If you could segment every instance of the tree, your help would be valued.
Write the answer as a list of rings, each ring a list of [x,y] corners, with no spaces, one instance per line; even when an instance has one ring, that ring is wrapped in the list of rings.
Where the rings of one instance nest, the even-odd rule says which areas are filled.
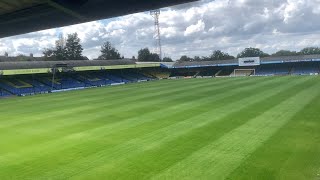
[[[185,55],[181,56],[182,57],[178,60],[181,61],[193,61],[193,59]]]
[[[83,60],[87,58],[83,56],[82,57],[82,53],[83,49],[81,44],[80,43],[80,38],[79,38],[77,33],[72,33],[74,34],[68,34],[68,35],[65,46],[64,51],[65,49],[65,56],[67,60]]]
[[[318,47],[307,47],[303,49],[299,52],[301,55],[309,55],[316,54],[320,54],[320,48]]]
[[[25,55],[21,54],[20,53],[17,57],[16,55],[16,59],[19,61],[31,61],[33,60],[29,57]]]
[[[80,60],[88,60],[90,59],[86,56],[82,56],[82,59]]]
[[[234,59],[235,57],[230,55],[227,53],[223,52],[220,50],[215,50],[215,52],[214,50],[210,56],[209,55],[209,60],[213,61],[216,60],[225,60]]]
[[[107,42],[105,42],[101,47],[101,51],[100,49],[101,55],[97,58],[103,60],[108,60],[121,59],[120,54],[117,49],[114,48],[108,40]]]
[[[53,54],[55,58],[55,59],[60,60],[66,60],[68,59],[66,50],[64,46],[59,42],[61,40],[57,40],[56,42],[56,46],[54,52],[53,50]]]
[[[62,34],[60,34],[59,37],[59,39],[55,41],[55,47],[54,49],[50,48],[45,48],[43,51],[44,58],[47,60],[64,60],[66,59],[65,55],[64,44],[64,39]]]
[[[64,39],[62,34],[59,35],[59,39],[55,42],[55,47],[53,48],[48,48],[44,49],[43,54],[46,60],[88,60],[88,58],[84,56],[82,56],[82,53],[83,49],[80,43],[80,39],[78,37],[77,33],[73,33],[75,34],[68,34],[68,37],[66,41]]]
[[[65,48],[66,42],[65,44],[65,39],[62,33],[60,34],[59,35],[58,41],[57,39],[55,42],[55,51],[54,49],[53,54],[56,60],[67,60],[66,50]]]
[[[250,47],[251,48],[246,48],[236,56],[239,58],[248,57],[265,57],[270,56],[269,54],[265,53],[259,49],[258,48],[254,48]]]
[[[295,56],[300,54],[295,51],[284,50],[280,50],[275,53],[270,56]]]
[[[45,48],[42,53],[43,53],[44,59],[47,60],[55,60],[54,51],[54,50],[49,48]]]
[[[192,59],[195,61],[201,61],[202,59],[198,56],[196,56]]]
[[[138,52],[138,61],[143,62],[159,62],[161,61],[159,55],[155,53],[150,53],[149,49],[147,48],[143,48],[145,49],[140,49]]]
[[[145,62],[147,62],[149,58],[151,53],[150,52],[148,48],[143,48],[145,49],[140,49],[138,52],[138,61]]]
[[[211,61],[211,58],[207,56],[202,56],[201,59],[203,61]]]
[[[60,32],[58,39],[59,40],[56,40],[55,44],[56,42],[56,46],[62,46],[60,47],[64,48],[66,43],[65,40],[65,39],[62,32],[61,34]]]
[[[149,61],[152,62],[160,62],[161,61],[159,55],[155,53],[151,53],[149,57]]]
[[[172,58],[168,57],[164,57],[162,61],[165,62],[173,62]]]

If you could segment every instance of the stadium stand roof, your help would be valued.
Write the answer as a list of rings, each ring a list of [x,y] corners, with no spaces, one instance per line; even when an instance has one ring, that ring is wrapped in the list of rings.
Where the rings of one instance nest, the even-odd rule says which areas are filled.
[[[237,64],[238,60],[236,59],[233,59],[229,60],[224,60],[208,61],[179,61],[175,63],[175,64],[171,67],[176,68],[182,67],[180,68],[187,67],[191,67],[196,66],[194,67],[199,66],[197,67],[206,66],[210,66],[217,65],[215,66],[221,65],[225,65],[229,64],[234,65],[232,64]]]
[[[85,60],[65,61],[34,61],[14,62],[0,62],[0,70],[22,69],[28,69],[47,68],[51,68],[55,66],[57,64],[64,64],[71,67],[75,67],[96,66],[102,66],[123,65],[132,65],[136,62],[128,59],[122,59],[120,60]]]
[[[36,59],[29,61],[17,61],[13,56],[11,61],[1,62],[1,60],[5,57],[1,56],[0,58],[0,70],[23,69],[51,68],[58,64],[64,64],[70,67],[76,67],[99,66],[105,66],[128,65],[140,65],[157,64],[161,63],[143,62],[137,62],[133,60],[129,59],[111,60],[79,60],[57,61],[49,61],[37,60]],[[216,66],[233,66],[238,65],[238,59],[232,59],[230,60],[204,61],[200,61],[182,62],[181,61],[173,63],[162,62],[160,67],[175,68],[195,67]],[[280,63],[292,62],[309,61],[320,61],[320,54],[318,55],[314,55],[292,56],[270,57],[261,58],[261,64]],[[149,67],[147,66],[136,66],[139,67]]]
[[[283,62],[298,60],[305,60],[320,59],[320,54],[317,54],[313,55],[308,55],[292,56],[287,56],[271,57],[267,57],[261,58],[261,61],[267,62],[270,61],[285,61]]]
[[[28,61],[43,61],[45,60],[44,57],[38,57],[22,56],[0,56],[0,62],[13,62]]]
[[[191,68],[196,67],[215,66],[233,66],[238,65],[238,59],[233,59],[229,60],[225,60],[209,61],[190,61],[192,62],[184,61],[180,61],[175,63],[172,67],[173,68]],[[261,64],[283,63],[295,62],[306,61],[320,61],[320,54],[315,54],[317,55],[310,55],[292,56],[288,56],[270,57],[266,57],[259,59],[261,60]]]
[[[191,2],[197,0],[159,0],[155,1],[145,0],[0,0],[0,38],[10,36],[36,31],[64,26],[86,22],[114,17],[139,12],[166,7],[183,3]]]

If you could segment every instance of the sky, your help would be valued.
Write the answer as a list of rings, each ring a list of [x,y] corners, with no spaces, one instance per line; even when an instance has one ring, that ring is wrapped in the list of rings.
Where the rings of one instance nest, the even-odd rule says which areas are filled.
[[[194,56],[207,56],[214,50],[221,50],[235,56],[246,47],[252,47],[259,48],[268,53],[273,53],[282,49],[299,51],[301,49],[308,46],[320,46],[320,0],[202,0],[197,2],[189,3],[161,9],[160,20],[160,29],[164,56],[176,59],[183,55]],[[81,40],[84,50],[83,54],[91,59],[98,57],[100,52],[101,45],[106,41],[110,41],[119,51],[125,57],[130,58],[137,55],[139,49],[147,47],[153,52],[156,44],[153,38],[154,32],[154,20],[148,11],[115,18],[96,21],[65,27],[46,30],[15,36],[0,39],[0,55],[6,51],[11,56],[22,54],[27,55],[32,53],[36,56],[41,56],[43,49],[53,47],[60,33],[66,34],[77,32]]]

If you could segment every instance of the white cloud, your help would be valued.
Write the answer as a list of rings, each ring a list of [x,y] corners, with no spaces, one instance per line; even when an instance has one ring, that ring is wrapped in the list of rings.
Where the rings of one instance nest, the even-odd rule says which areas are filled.
[[[91,38],[92,41],[96,41],[100,40],[96,37]]]
[[[301,15],[299,10],[301,6],[305,5],[304,4],[304,1],[298,0],[288,0],[286,6],[285,4],[284,12],[283,17],[284,15],[284,21],[285,23],[289,23],[290,19],[294,18]]]
[[[265,0],[204,0],[196,2],[168,8],[162,9],[160,17],[161,37],[162,38],[163,50],[167,56],[178,59],[180,55],[199,56],[207,56],[212,50],[219,49],[235,55],[245,47],[259,47],[263,50],[269,53],[281,49],[298,50],[306,46],[320,46],[320,20],[320,0],[279,0],[275,1]],[[97,21],[55,29],[46,30],[38,32],[6,38],[0,39],[0,55],[7,51],[12,55],[16,55],[22,53],[26,54],[33,53],[36,55],[41,55],[42,50],[47,47],[52,47],[60,32],[65,34],[77,32],[81,39],[85,55],[91,58],[96,58],[99,54],[100,47],[104,41],[109,41],[126,57],[137,56],[137,51],[142,48],[147,47],[154,50],[155,42],[153,39],[154,31],[154,23],[153,19],[148,12],[144,12],[120,17],[107,20]]]
[[[166,28],[161,28],[161,36],[165,37],[166,38],[171,38],[177,36],[178,30],[174,27],[171,26]]]
[[[185,36],[188,36],[195,33],[203,31],[205,27],[205,23],[201,20],[200,20],[196,23],[198,24],[191,25],[188,27],[186,29],[184,33]]]

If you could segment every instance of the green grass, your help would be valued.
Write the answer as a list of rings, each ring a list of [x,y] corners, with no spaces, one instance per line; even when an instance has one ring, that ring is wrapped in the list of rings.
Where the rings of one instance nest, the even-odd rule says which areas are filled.
[[[167,80],[59,93],[7,99],[0,99],[0,179],[159,179],[291,179],[320,179],[320,77],[302,76],[267,77]]]

